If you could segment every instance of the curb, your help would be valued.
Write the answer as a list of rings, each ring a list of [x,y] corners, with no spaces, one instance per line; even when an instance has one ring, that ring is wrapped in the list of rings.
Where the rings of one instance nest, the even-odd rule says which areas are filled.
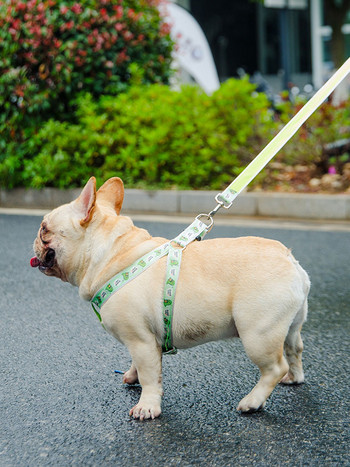
[[[217,215],[244,216],[259,216],[263,217],[317,220],[350,220],[350,194],[300,194],[257,192],[243,192],[235,201],[231,208],[227,210],[221,209]],[[148,213],[196,214],[209,212],[217,205],[215,198],[217,191],[186,191],[148,190],[126,189],[123,209],[131,213],[149,212]],[[74,200],[80,193],[81,189],[62,190],[51,188],[40,190],[20,188],[11,190],[0,189],[0,208],[51,209]]]

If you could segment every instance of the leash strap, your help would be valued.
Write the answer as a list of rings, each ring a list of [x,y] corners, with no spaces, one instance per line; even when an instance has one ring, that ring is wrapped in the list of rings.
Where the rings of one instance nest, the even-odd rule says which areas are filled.
[[[271,141],[224,191],[216,196],[216,201],[225,208],[229,208],[234,200],[241,192],[256,176],[297,131],[301,126],[322,103],[334,90],[347,75],[350,71],[350,57],[335,73],[315,94],[302,108],[282,129]]]

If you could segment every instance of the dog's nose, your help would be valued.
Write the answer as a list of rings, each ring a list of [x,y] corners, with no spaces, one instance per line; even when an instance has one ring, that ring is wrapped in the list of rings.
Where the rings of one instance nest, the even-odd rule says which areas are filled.
[[[55,252],[53,249],[49,248],[46,254],[44,263],[46,267],[52,267],[54,264],[55,256]]]

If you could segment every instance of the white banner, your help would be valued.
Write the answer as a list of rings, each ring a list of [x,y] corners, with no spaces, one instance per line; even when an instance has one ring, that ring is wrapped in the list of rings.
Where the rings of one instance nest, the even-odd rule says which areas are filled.
[[[210,48],[206,38],[200,26],[190,13],[183,8],[173,3],[168,3],[163,10],[162,8],[162,13],[166,21],[171,25],[171,36],[176,44],[174,54],[174,58],[185,71],[189,73],[208,95],[219,88],[220,84],[216,68]]]

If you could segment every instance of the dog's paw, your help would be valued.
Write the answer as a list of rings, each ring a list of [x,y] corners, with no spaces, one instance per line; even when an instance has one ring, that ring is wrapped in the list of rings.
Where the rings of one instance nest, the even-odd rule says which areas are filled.
[[[304,375],[302,371],[295,375],[290,372],[289,372],[281,379],[280,384],[289,385],[293,385],[302,384],[304,381]]]
[[[155,404],[151,404],[146,402],[142,403],[141,401],[130,410],[129,415],[136,419],[140,419],[141,421],[147,419],[155,419],[155,418],[160,416],[161,412],[161,410],[160,405]]]
[[[134,384],[139,382],[138,379],[138,375],[136,370],[132,369],[131,369],[127,371],[126,371],[123,376],[123,383],[126,384]]]
[[[237,411],[239,411],[242,413],[253,413],[263,409],[267,401],[261,402],[261,400],[255,397],[250,394],[249,394],[244,398],[242,399],[237,407]]]

